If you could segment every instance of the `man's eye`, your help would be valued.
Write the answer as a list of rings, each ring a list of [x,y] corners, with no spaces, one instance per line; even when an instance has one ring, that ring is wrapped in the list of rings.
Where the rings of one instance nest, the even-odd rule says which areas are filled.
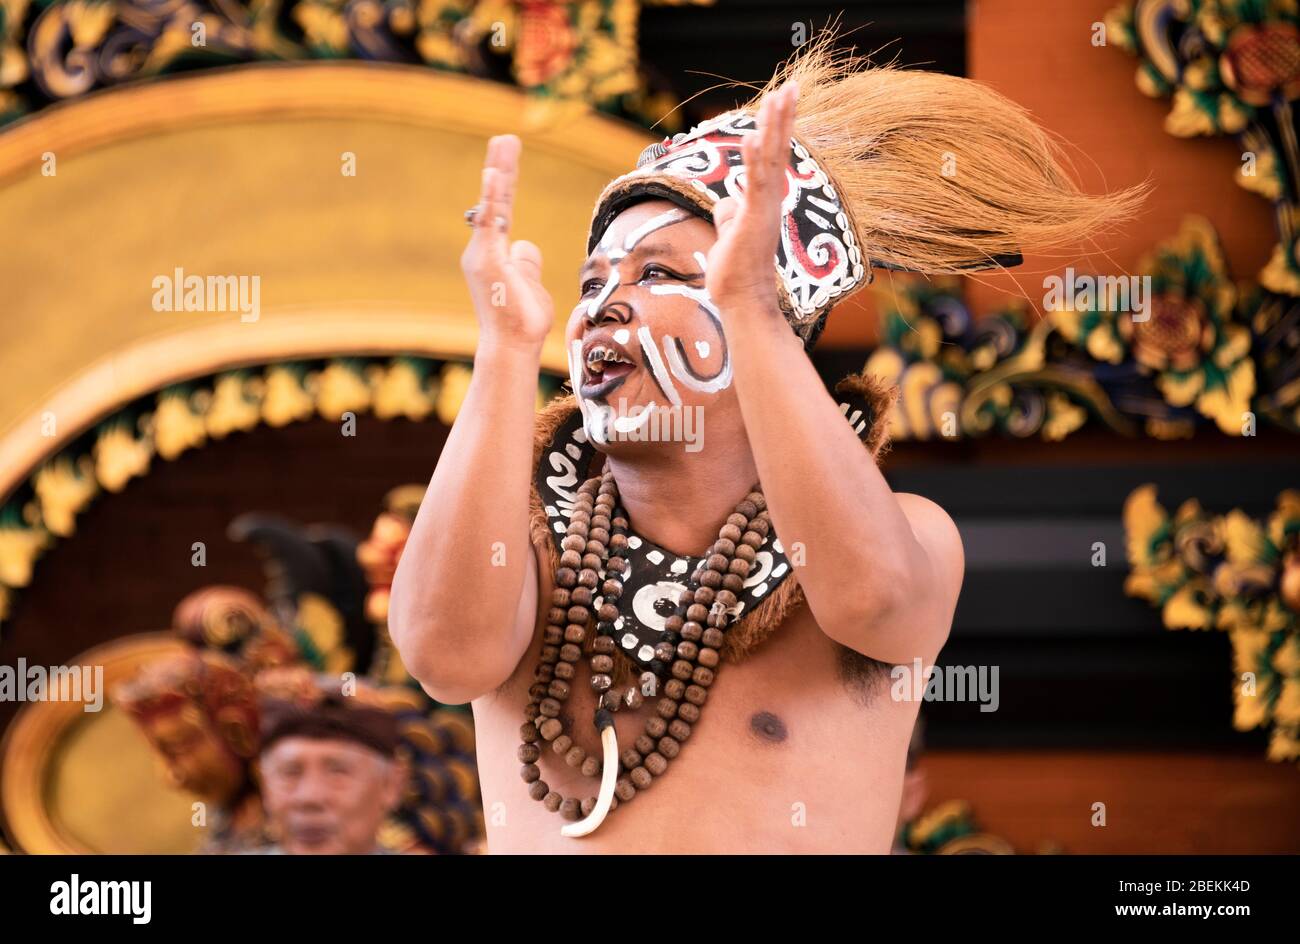
[[[676,273],[659,265],[648,265],[643,271],[642,276],[642,280],[664,277],[675,279],[681,279],[682,277]]]
[[[598,279],[589,279],[582,284],[581,291],[582,295],[585,296],[599,290],[604,283]]]

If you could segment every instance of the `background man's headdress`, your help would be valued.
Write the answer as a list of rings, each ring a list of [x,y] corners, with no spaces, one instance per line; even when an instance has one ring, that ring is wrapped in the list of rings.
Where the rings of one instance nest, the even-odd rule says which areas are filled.
[[[634,170],[612,181],[599,196],[589,232],[588,251],[594,250],[612,220],[630,205],[650,198],[667,199],[708,219],[717,200],[744,190],[741,140],[756,129],[754,117],[762,100],[792,78],[800,84],[798,111],[787,168],[783,226],[774,264],[782,306],[791,325],[811,348],[832,305],[870,281],[873,267],[950,275],[1019,264],[1022,251],[1042,251],[1084,240],[1136,208],[1142,188],[1099,196],[1082,193],[1066,170],[1060,148],[1023,108],[976,81],[936,73],[870,65],[865,58],[833,48],[834,31],[826,31],[778,70],[762,91],[744,106],[646,148]]]
[[[131,679],[119,685],[113,692],[114,702],[142,724],[163,716],[185,714],[192,723],[205,725],[213,730],[233,756],[246,759],[254,754],[257,742],[258,718],[255,695],[246,675],[234,660],[220,652],[193,651],[162,658],[146,665]]]
[[[400,741],[397,718],[374,689],[355,680],[356,692],[345,692],[338,678],[316,674],[301,666],[264,670],[255,679],[261,713],[260,750],[264,752],[281,739],[293,737],[354,742],[389,758],[396,757]]]

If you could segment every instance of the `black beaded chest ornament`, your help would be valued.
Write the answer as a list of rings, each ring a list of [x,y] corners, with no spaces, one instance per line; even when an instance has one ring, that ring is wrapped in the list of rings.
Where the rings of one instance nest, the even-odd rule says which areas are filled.
[[[628,549],[629,525],[611,472],[587,479],[578,489],[561,550],[540,658],[529,693],[518,755],[530,796],[570,821],[561,831],[567,837],[581,837],[595,830],[620,801],[626,803],[664,774],[698,721],[719,667],[721,648],[746,577],[771,527],[765,500],[757,487],[738,503],[708,553],[693,572],[673,614],[666,619],[647,671],[625,688],[615,687],[616,622]],[[589,653],[590,684],[597,697],[594,722],[601,739],[603,758],[591,757],[564,732],[559,716],[574,684],[594,615],[596,622]],[[538,761],[545,744],[588,777],[601,779],[597,796],[564,797],[542,780]],[[625,706],[632,711],[644,705],[646,690],[657,692],[655,711],[632,746],[619,750],[612,714]]]

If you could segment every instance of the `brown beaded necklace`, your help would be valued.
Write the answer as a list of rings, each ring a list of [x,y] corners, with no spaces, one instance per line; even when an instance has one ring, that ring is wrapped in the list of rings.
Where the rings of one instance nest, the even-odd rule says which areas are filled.
[[[617,501],[617,487],[609,471],[586,480],[578,490],[565,536],[534,683],[530,687],[518,756],[531,797],[572,822],[561,833],[574,837],[590,834],[619,803],[629,801],[663,775],[698,721],[720,661],[720,649],[744,581],[771,525],[765,501],[757,487],[738,503],[665,624],[649,671],[638,680],[647,685],[668,673],[655,711],[632,746],[618,752],[612,712],[642,707],[644,696],[636,681],[623,692],[614,691],[615,622],[626,562],[628,521]],[[598,619],[589,657],[590,685],[598,697],[594,721],[604,749],[604,760],[591,756],[562,732],[561,709],[569,695],[594,611]],[[548,742],[555,753],[586,776],[601,779],[599,796],[567,799],[541,779],[539,740]]]

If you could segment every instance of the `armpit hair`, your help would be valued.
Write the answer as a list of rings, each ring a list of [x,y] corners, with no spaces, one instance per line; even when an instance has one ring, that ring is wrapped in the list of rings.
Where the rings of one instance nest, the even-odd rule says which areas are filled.
[[[883,687],[892,667],[890,663],[875,660],[839,643],[834,643],[836,651],[837,671],[840,681],[861,706],[869,708],[878,691]]]

